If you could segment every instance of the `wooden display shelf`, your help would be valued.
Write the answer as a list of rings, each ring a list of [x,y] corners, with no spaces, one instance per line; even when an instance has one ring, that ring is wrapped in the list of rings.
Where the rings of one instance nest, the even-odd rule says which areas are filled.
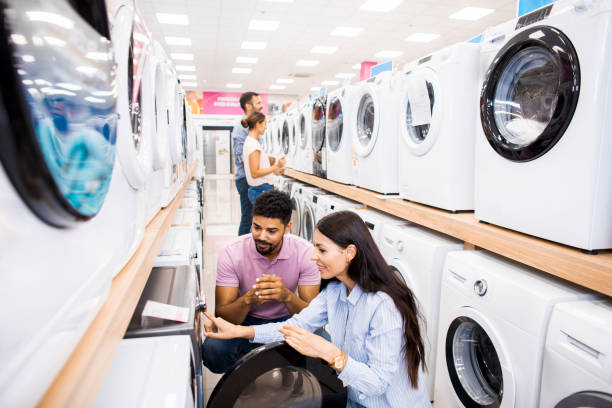
[[[42,407],[80,407],[93,406],[99,390],[103,383],[118,346],[126,331],[133,313],[139,300],[159,251],[186,189],[197,166],[197,162],[189,171],[184,184],[168,207],[160,211],[146,227],[141,244],[130,260],[117,276],[113,279],[109,295],[97,315],[39,404]]]
[[[453,214],[446,211],[396,198],[379,198],[380,194],[353,186],[346,185],[287,168],[285,175],[364,204],[374,208],[459,239],[474,246],[482,248],[606,295],[612,296],[612,250],[602,251],[596,255],[590,255],[574,248],[477,221],[472,212]]]

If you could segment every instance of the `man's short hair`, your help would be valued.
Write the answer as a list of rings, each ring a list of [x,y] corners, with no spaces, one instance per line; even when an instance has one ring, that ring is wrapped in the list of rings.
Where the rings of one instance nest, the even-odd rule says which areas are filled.
[[[277,190],[270,190],[259,195],[255,201],[253,207],[253,216],[262,216],[268,218],[277,218],[281,220],[285,226],[291,221],[291,216],[293,208],[293,204],[288,194]]]
[[[244,92],[240,97],[239,102],[242,109],[242,110],[246,112],[246,105],[247,103],[251,103],[253,97],[255,96],[259,96],[259,94],[255,92]]]

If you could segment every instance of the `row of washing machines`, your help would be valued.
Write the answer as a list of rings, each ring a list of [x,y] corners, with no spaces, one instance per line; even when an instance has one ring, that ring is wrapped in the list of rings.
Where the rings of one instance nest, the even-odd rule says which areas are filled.
[[[426,382],[431,399],[436,407],[612,407],[612,302],[536,270],[488,252],[464,250],[463,243],[453,238],[377,211],[363,208],[360,204],[284,177],[275,188],[290,193],[293,203],[292,232],[310,241],[319,218],[334,211],[345,210],[354,211],[361,216],[390,267],[411,288],[418,300],[425,320],[423,331],[426,337]]]
[[[66,361],[107,297],[114,277],[129,261],[141,244],[146,227],[163,208],[168,206],[184,184],[189,170],[197,161],[200,165],[193,175],[198,185],[203,179],[202,150],[183,90],[172,62],[158,42],[154,41],[132,0],[75,2],[67,0],[44,2],[32,0],[8,0],[0,3],[0,57],[3,74],[0,78],[0,246],[0,308],[7,311],[0,320],[3,334],[0,338],[0,406],[33,406],[38,402]]]
[[[263,142],[268,150],[287,157],[287,167],[385,194],[397,194],[404,199],[451,211],[474,211],[478,220],[589,251],[612,248],[612,128],[609,101],[612,96],[612,1],[579,2],[560,0],[535,11],[485,31],[480,43],[458,43],[409,63],[395,72],[385,72],[356,84],[342,87],[272,120]]]

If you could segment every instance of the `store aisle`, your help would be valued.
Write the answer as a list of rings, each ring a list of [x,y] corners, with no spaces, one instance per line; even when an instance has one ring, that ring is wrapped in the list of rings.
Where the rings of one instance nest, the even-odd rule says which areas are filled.
[[[205,226],[204,259],[204,289],[209,311],[214,312],[216,269],[218,252],[237,236],[238,225],[240,220],[240,206],[239,197],[235,187],[233,175],[207,175],[205,185],[204,222]],[[205,368],[205,404],[221,376],[212,373]]]

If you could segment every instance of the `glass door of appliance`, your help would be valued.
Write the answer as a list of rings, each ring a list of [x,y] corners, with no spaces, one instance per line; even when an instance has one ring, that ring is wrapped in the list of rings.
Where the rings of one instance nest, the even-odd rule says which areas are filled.
[[[361,89],[357,93],[357,103],[355,119],[355,129],[356,139],[352,142],[357,154],[362,157],[366,157],[372,151],[377,139],[380,119],[379,105],[377,99],[374,86],[366,83],[361,85]]]
[[[593,391],[583,391],[571,395],[565,398],[556,404],[554,408],[607,408],[612,407],[612,394],[608,393]]]
[[[328,104],[326,137],[328,146],[331,151],[336,152],[339,150],[342,141],[343,133],[343,121],[344,117],[343,113],[342,100],[340,96],[332,96]]]

